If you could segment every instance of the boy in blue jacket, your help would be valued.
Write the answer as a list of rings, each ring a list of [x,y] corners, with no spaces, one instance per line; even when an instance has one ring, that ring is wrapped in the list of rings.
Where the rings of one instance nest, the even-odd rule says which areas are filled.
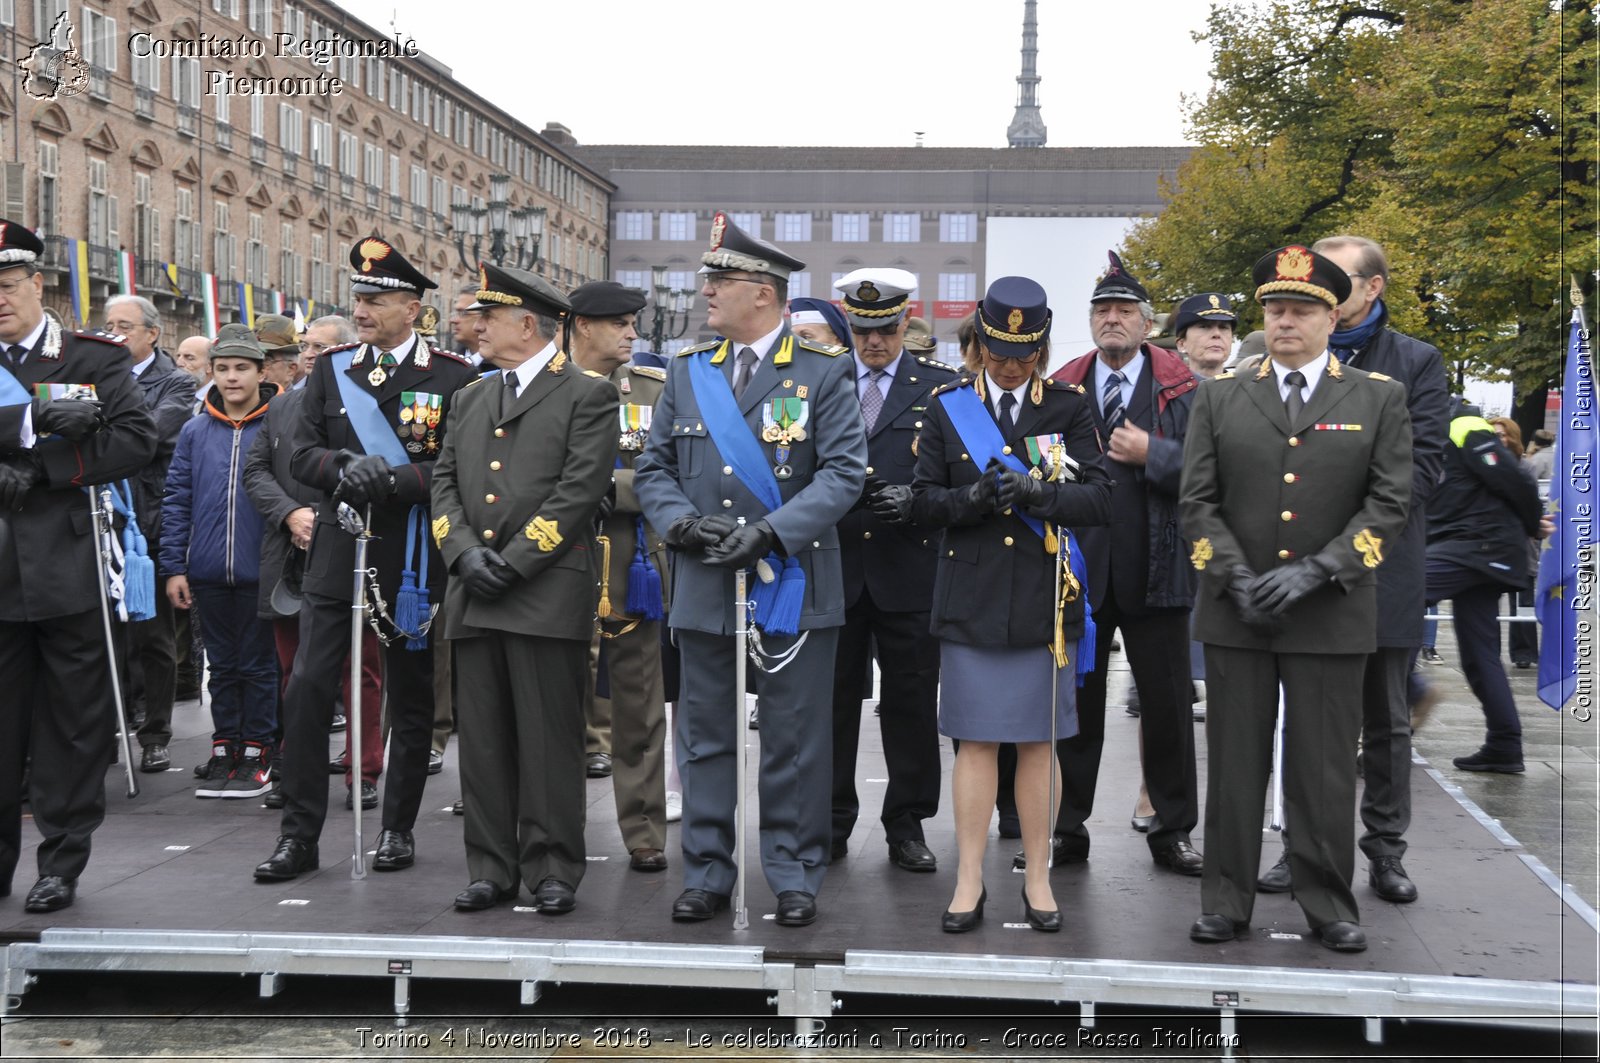
[[[166,480],[159,562],[169,600],[180,610],[198,602],[200,626],[211,669],[209,687],[214,728],[213,751],[205,776],[196,787],[196,797],[246,799],[269,790],[270,752],[276,727],[276,661],[271,627],[256,615],[262,521],[243,488],[243,469],[247,453],[277,386],[263,381],[264,348],[244,326],[224,327],[210,354],[213,385],[204,398],[202,412],[183,426]]]

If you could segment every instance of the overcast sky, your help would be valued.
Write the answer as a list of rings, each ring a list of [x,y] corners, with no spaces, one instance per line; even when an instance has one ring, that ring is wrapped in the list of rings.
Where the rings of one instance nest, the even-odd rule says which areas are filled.
[[[1023,4],[1020,0],[806,0],[782,5],[747,1],[678,4],[660,0],[566,0],[517,6],[489,0],[340,0],[347,9],[386,34],[392,24],[453,70],[458,81],[540,130],[549,120],[567,124],[580,143],[856,145],[910,146],[920,130],[928,146],[1003,147],[1017,97]],[[1204,0],[1039,0],[1040,99],[1050,147],[1187,144],[1182,95],[1203,93],[1209,83],[1210,45],[1193,41],[1211,6]]]

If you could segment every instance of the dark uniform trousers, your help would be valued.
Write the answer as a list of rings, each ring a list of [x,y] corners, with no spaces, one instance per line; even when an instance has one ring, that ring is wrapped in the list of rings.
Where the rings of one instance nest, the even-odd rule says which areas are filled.
[[[761,707],[759,775],[760,855],[767,882],[775,894],[788,890],[818,894],[830,856],[830,821],[831,691],[838,627],[811,629],[801,650],[783,670],[768,675],[751,668]],[[681,837],[684,862],[684,887],[731,894],[736,877],[731,855],[734,847],[736,774],[746,723],[735,689],[735,637],[678,628],[682,667],[680,699],[675,717],[676,753],[685,788]],[[766,652],[780,654],[792,647],[796,637],[766,637]]]
[[[145,722],[138,727],[137,735],[142,747],[171,744],[171,723],[177,685],[177,629],[174,606],[159,588],[155,596],[156,615],[148,620],[126,624],[129,656],[140,664],[143,678]],[[128,689],[124,679],[124,692]]]
[[[583,696],[589,648],[584,641],[498,632],[454,639],[459,735],[458,751],[465,811],[464,838],[470,880],[490,880],[503,889],[515,889],[520,879],[530,890],[549,877],[577,888],[585,874],[585,785]]]
[[[856,603],[848,608],[839,634],[833,686],[832,837],[838,841],[850,837],[861,807],[856,789],[855,768],[862,716],[862,691],[868,685],[874,640],[876,645],[881,678],[879,721],[888,780],[881,816],[889,844],[924,839],[922,822],[937,813],[941,781],[937,716],[939,643],[930,633],[930,612],[892,612],[879,608],[865,585]],[[762,729],[765,738],[767,704],[762,705]]]
[[[0,623],[0,689],[7,692],[0,715],[0,881],[0,895],[8,893],[21,848],[20,786],[31,745],[32,765],[29,800],[32,817],[43,838],[37,849],[38,875],[78,879],[88,862],[91,836],[105,816],[105,771],[112,758],[116,711],[108,676],[107,651],[101,614],[96,610],[36,621]]]
[[[1187,839],[1199,820],[1189,664],[1190,612],[1186,609],[1145,610],[1130,614],[1120,609],[1110,586],[1095,613],[1096,655],[1094,671],[1087,675],[1077,697],[1079,734],[1057,742],[1063,785],[1056,833],[1062,837],[1085,836],[1084,824],[1092,810],[1104,744],[1108,668],[1113,632],[1120,631],[1141,706],[1139,726],[1143,740],[1144,778],[1155,816],[1146,837],[1153,851],[1176,838]],[[1138,780],[1138,764],[1126,765],[1130,781]]]
[[[1410,705],[1407,695],[1408,681],[1418,649],[1414,647],[1379,646],[1366,660],[1363,679],[1363,720],[1361,734],[1361,757],[1364,783],[1360,807],[1364,831],[1358,844],[1369,861],[1384,857],[1402,858],[1407,847],[1403,837],[1411,822],[1411,740]]]
[[[663,849],[665,845],[665,755],[666,721],[660,621],[601,621],[610,698],[595,698],[608,722],[607,734],[612,763],[612,780],[618,826],[628,852],[641,848]]]
[[[1334,921],[1360,922],[1358,908],[1350,886],[1354,870],[1355,747],[1361,724],[1362,677],[1368,655],[1280,653],[1207,644],[1204,648],[1208,699],[1207,726],[1208,782],[1205,821],[1206,856],[1202,878],[1202,910],[1245,923],[1251,918],[1260,864],[1261,830],[1226,826],[1261,822],[1267,789],[1280,681],[1285,697],[1283,784],[1286,821],[1295,827],[1286,840],[1294,896],[1313,928]]]
[[[285,805],[281,833],[314,843],[321,833],[328,807],[328,734],[348,660],[352,604],[306,592],[300,615],[300,640],[284,703],[284,746],[281,757]],[[382,829],[412,831],[422,799],[433,726],[433,646],[421,651],[406,650],[404,638],[397,638],[385,648],[383,685],[391,732],[382,810]]]

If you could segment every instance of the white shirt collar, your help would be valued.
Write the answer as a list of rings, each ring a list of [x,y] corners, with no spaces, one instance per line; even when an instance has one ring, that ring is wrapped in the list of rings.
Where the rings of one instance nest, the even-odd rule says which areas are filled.
[[[858,380],[865,381],[870,373],[874,371],[861,360],[858,352],[853,355],[856,366]],[[905,355],[903,351],[882,370],[885,374],[887,379],[893,379],[897,372],[898,366]]]
[[[545,369],[557,352],[557,344],[553,339],[539,352],[514,369],[505,371],[508,377],[513,377],[518,381],[516,386],[518,396],[534,380],[537,374]]]
[[[397,366],[405,364],[406,360],[415,346],[418,338],[415,332],[411,332],[402,342],[389,350],[390,354],[395,358]],[[375,365],[380,357],[383,349],[377,344],[368,344],[370,353]]]
[[[1325,373],[1329,362],[1330,353],[1326,350],[1320,355],[1297,370],[1305,376],[1304,399],[1308,402]],[[1285,379],[1288,372],[1295,371],[1283,366],[1275,360],[1270,360],[1279,390],[1280,397],[1286,397],[1288,389]]]
[[[739,350],[744,347],[749,347],[757,355],[758,363],[765,359],[784,327],[784,323],[780,320],[779,324],[770,332],[750,344],[740,344],[729,341],[736,357]]]
[[[132,373],[136,378],[142,376],[142,373],[152,365],[155,357],[155,351],[153,348],[152,351],[144,360],[134,364],[132,367]]]
[[[1015,389],[1005,389],[1000,387],[985,369],[985,376],[989,392],[991,408],[998,412],[1001,395],[1008,392],[1014,396],[1019,410],[1023,403],[1028,387],[1032,380],[1031,376]]]
[[[20,346],[26,351],[31,352],[34,346],[38,343],[46,328],[47,320],[42,314],[40,321],[28,335],[16,343],[8,346]]]
[[[1113,372],[1121,372],[1126,380],[1125,389],[1137,384],[1146,359],[1141,347],[1121,369],[1112,369],[1097,353],[1095,365],[1096,394],[1103,393],[1105,382]]]

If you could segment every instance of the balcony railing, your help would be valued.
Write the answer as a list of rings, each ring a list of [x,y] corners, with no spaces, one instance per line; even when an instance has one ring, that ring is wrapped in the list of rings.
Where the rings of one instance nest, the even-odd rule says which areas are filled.
[[[108,101],[110,97],[111,71],[98,65],[91,65],[89,76],[89,90],[92,97],[104,101]]]
[[[230,277],[226,279],[219,275],[216,280],[217,286],[217,301],[220,308],[231,309],[239,309],[239,303],[237,282]]]
[[[120,278],[117,249],[91,243],[88,250],[89,272],[91,279],[116,283]]]
[[[176,128],[181,135],[193,137],[198,135],[200,117],[198,108],[180,103],[177,107]]]
[[[253,163],[264,164],[267,160],[267,146],[264,138],[253,134],[250,139],[250,156]]]
[[[282,152],[281,172],[285,176],[291,178],[297,177],[298,163],[298,156],[287,151]]]
[[[401,196],[397,195],[390,195],[389,210],[391,217],[398,219],[402,217],[403,211],[403,201]]]
[[[220,150],[232,152],[232,129],[230,124],[225,121],[219,120],[214,123],[216,143]]]
[[[381,195],[378,185],[366,185],[366,205],[368,209],[376,210],[379,209],[379,203]]]
[[[69,268],[67,238],[59,235],[48,235],[43,238],[44,248],[43,254],[40,259],[41,268],[65,273]]]
[[[313,184],[314,188],[321,190],[327,189],[329,182],[329,167],[325,164],[313,164],[312,170]]]
[[[355,185],[353,175],[342,174],[340,178],[340,188],[341,196],[346,199],[353,199]]]
[[[135,112],[137,117],[149,119],[154,119],[154,103],[156,94],[152,89],[142,86],[135,86]]]

